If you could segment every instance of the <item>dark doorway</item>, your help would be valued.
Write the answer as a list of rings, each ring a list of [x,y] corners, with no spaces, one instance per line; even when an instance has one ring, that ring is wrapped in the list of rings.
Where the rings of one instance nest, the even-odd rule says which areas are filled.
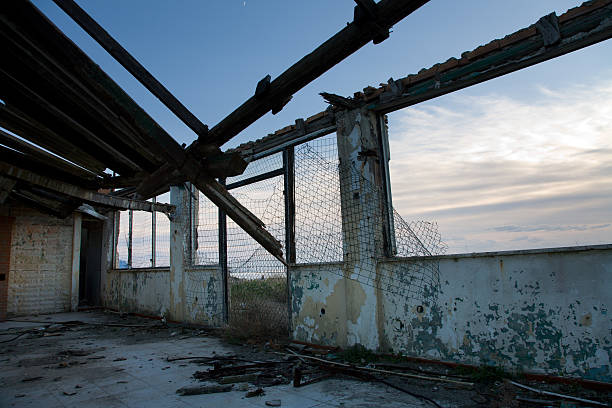
[[[79,306],[98,306],[100,303],[100,287],[102,256],[102,233],[103,223],[99,220],[84,218],[82,224],[80,262],[79,285]]]

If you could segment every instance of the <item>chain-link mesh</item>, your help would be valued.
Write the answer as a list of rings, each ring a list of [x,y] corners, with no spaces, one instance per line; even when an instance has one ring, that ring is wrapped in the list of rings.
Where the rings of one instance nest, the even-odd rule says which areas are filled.
[[[335,134],[311,141],[295,148],[295,213],[296,223],[295,227],[296,263],[318,263],[343,261],[340,183],[338,171],[338,155]]]
[[[228,217],[226,223],[229,305],[229,329],[236,334],[253,336],[286,335],[288,330],[287,297],[287,274],[286,267],[270,254]],[[284,245],[284,181],[282,175],[265,180],[231,189],[231,193],[243,205],[264,222],[268,231]],[[197,238],[198,245],[196,261],[200,264],[218,263],[218,209],[206,197],[199,195]],[[276,154],[259,160],[251,162],[243,174],[226,180],[227,185],[282,168],[282,154]]]
[[[393,263],[385,262],[383,226],[387,224],[387,207],[383,205],[381,188],[368,181],[354,165],[339,166],[335,134],[308,142],[295,148],[295,234],[297,263],[321,264],[321,272],[331,270],[323,264],[344,261],[344,276],[382,290],[401,294],[407,298],[422,299],[425,291],[439,284],[438,262],[433,258],[416,258],[411,262]],[[232,221],[227,218],[227,254],[229,277],[229,318],[230,328],[253,334],[287,333],[287,305],[286,268]],[[233,189],[231,193],[247,208],[264,222],[267,230],[285,246],[284,180],[281,175]],[[406,223],[394,209],[390,222],[394,230],[396,257],[426,257],[443,253],[445,249],[435,224],[421,221]],[[197,261],[201,264],[218,263],[218,209],[200,193],[197,234]],[[282,168],[282,154],[279,153],[250,163],[244,174],[227,180],[227,185]]]

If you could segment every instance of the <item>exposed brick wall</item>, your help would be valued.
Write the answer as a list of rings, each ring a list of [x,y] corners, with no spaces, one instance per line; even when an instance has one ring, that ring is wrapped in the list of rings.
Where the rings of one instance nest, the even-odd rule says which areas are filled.
[[[0,321],[5,320],[7,311],[8,282],[9,276],[9,268],[11,248],[11,240],[14,217],[0,216]]]
[[[70,307],[73,218],[59,219],[39,212],[34,209],[21,208],[11,208],[10,213],[15,219],[13,227],[8,285],[7,315],[11,316],[69,311]]]

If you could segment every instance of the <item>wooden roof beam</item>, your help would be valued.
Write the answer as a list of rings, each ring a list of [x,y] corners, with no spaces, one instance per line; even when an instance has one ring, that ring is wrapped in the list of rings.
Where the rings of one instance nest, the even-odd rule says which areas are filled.
[[[187,148],[187,154],[193,154],[197,157],[206,156],[210,145],[221,146],[268,112],[280,110],[292,95],[379,35],[379,27],[389,28],[425,4],[429,0],[382,0],[375,5],[377,20],[365,20],[352,22],[318,47],[312,52],[294,64],[274,80],[268,83],[263,79],[258,85],[256,95],[251,97],[211,129],[206,137],[201,137]],[[142,186],[154,184],[161,185],[167,184],[167,180],[152,175],[149,179],[144,181]]]
[[[81,8],[72,0],[55,0],[53,1],[94,39],[130,73],[137,79],[170,110],[199,136],[205,136],[208,132],[208,127],[204,124],[192,113],[170,92],[143,66],[126,50],[103,28]]]
[[[182,147],[171,137],[128,95],[96,64],[68,38],[29,1],[18,1],[5,4],[0,1],[0,19],[4,19],[13,25],[33,43],[38,44],[55,61],[61,64],[62,68],[76,78],[94,94],[131,128],[136,130],[145,146],[157,155],[164,161],[178,167],[184,163],[184,152]]]
[[[98,175],[102,175],[107,166],[93,156],[78,147],[68,143],[61,137],[53,131],[44,125],[23,112],[10,105],[0,105],[0,126],[39,146],[40,146]]]
[[[102,194],[89,190],[64,182],[40,175],[31,171],[20,168],[16,166],[0,162],[0,175],[9,178],[34,185],[72,197],[94,205],[99,205],[121,210],[136,210],[152,212],[155,211],[162,212],[170,216],[174,211],[174,206],[169,204],[155,203],[111,196]]]
[[[363,106],[381,113],[388,113],[511,73],[566,54],[605,40],[612,38],[612,0],[599,0],[585,3],[557,17],[554,13],[541,18],[536,24],[490,42],[471,51],[462,53],[461,58],[451,58],[445,62],[423,70],[417,74],[396,80],[391,80],[379,88],[368,88],[369,94],[362,94],[359,100]]]
[[[72,117],[79,118],[79,122],[87,127],[91,132],[123,152],[142,167],[146,169],[152,170],[161,164],[162,160],[149,150],[148,142],[141,140],[137,132],[131,128],[116,114],[74,76],[68,72],[42,49],[23,36],[15,26],[5,24],[0,19],[0,38],[5,46],[5,53],[7,58],[2,59],[1,66],[9,73],[23,83],[35,89],[38,94]]]
[[[31,156],[39,162],[55,168],[58,170],[79,178],[85,180],[96,181],[98,178],[96,174],[77,166],[43,150],[0,129],[0,144],[18,151],[27,156]],[[101,177],[98,181],[102,181]]]
[[[87,147],[98,150],[97,156],[102,158],[112,168],[121,172],[134,173],[140,171],[140,167],[120,151],[99,138],[89,130],[28,87],[0,68],[0,81],[2,85],[0,89],[0,96],[9,104],[13,104],[29,113],[36,112],[35,116],[44,122],[49,122],[62,127],[67,133],[63,136],[68,138],[69,142],[78,146],[83,149]]]

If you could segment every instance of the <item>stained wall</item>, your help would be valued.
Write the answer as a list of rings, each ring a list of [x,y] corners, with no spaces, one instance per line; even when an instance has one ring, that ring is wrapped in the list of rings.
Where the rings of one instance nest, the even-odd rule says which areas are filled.
[[[418,300],[401,293],[376,289],[345,277],[342,265],[304,265],[291,268],[292,318],[293,335],[296,339],[332,345],[348,346],[359,343],[371,349],[439,360],[472,364],[495,364],[511,370],[577,377],[612,382],[612,288],[609,281],[612,276],[612,245],[443,256],[429,259],[397,259],[380,262],[377,267],[379,273],[394,274],[393,279],[409,279],[398,274],[410,274],[411,266],[425,261],[439,263],[439,284],[430,286]],[[369,327],[373,318],[375,327]]]

